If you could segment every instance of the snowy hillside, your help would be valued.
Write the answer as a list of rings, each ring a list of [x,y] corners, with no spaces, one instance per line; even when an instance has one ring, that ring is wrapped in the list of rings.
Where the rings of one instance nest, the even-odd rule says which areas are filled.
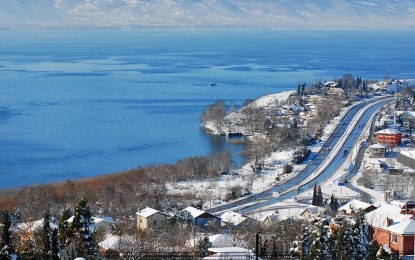
[[[255,27],[292,28],[378,28],[415,29],[415,20],[411,18],[415,15],[415,0],[257,0],[253,1],[249,0],[2,0],[0,7],[0,28],[24,28],[39,27],[43,28],[82,27],[119,27],[123,28],[134,27],[172,27],[189,28],[212,27]]]

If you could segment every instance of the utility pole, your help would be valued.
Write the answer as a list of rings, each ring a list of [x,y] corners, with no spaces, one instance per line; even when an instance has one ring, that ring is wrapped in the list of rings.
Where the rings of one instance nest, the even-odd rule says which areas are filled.
[[[396,100],[399,96],[399,93],[395,95],[394,102],[394,132],[396,128]]]

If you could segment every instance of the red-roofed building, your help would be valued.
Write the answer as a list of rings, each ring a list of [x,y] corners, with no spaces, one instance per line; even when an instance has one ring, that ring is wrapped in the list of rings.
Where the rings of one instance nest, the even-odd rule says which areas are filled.
[[[381,207],[366,214],[366,219],[369,225],[371,225],[373,233],[373,239],[381,246],[387,245],[394,252],[400,256],[407,255],[414,255],[414,249],[415,221],[413,214],[402,214],[402,209],[398,206],[387,204],[383,204]]]
[[[388,129],[384,129],[375,133],[376,135],[376,139],[377,143],[381,143],[384,144],[389,147],[394,147],[400,144],[402,139],[402,133],[398,131]]]

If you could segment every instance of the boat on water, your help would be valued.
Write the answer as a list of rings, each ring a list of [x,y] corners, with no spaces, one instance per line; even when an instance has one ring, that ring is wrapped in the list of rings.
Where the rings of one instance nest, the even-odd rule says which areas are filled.
[[[213,87],[211,86],[216,86],[216,82],[210,82],[210,86]]]

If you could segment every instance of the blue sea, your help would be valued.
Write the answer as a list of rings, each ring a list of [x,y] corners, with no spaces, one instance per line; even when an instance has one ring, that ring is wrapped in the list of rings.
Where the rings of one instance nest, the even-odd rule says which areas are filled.
[[[415,78],[415,32],[366,31],[230,30],[122,30],[12,31],[2,30],[0,34],[0,189],[12,188],[27,185],[60,181],[116,172],[150,164],[173,163],[180,159],[229,149],[240,166],[242,159],[237,155],[244,147],[227,143],[225,139],[207,135],[200,127],[199,117],[204,108],[218,99],[222,99],[230,106],[239,107],[245,99],[278,92],[295,89],[299,82],[312,82],[318,79],[329,80],[347,74],[372,79],[382,79],[387,75],[394,78]],[[217,82],[212,88],[209,82]]]

